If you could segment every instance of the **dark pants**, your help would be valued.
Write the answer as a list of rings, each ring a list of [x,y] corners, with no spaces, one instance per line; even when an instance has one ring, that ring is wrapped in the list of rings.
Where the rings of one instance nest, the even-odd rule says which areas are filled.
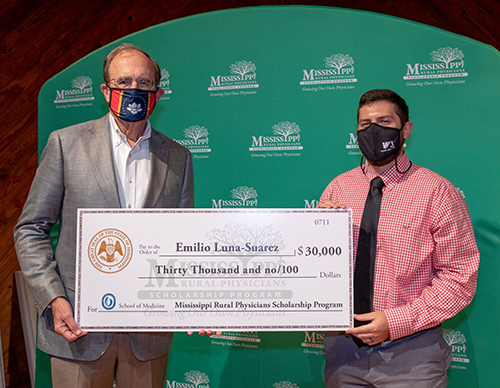
[[[326,359],[326,364],[324,373],[326,388],[353,386],[360,387],[377,387],[390,388],[403,387],[407,388],[414,387],[422,388],[433,387],[447,387],[447,376],[446,372],[451,362],[451,349],[442,336],[441,325],[394,341],[386,341],[374,346],[358,346],[352,338],[344,333],[330,332],[326,333],[324,340]]]

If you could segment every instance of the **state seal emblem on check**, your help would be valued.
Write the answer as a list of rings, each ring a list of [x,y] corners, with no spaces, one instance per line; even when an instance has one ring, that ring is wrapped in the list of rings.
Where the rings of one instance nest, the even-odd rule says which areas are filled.
[[[109,228],[100,231],[94,235],[89,244],[88,251],[88,257],[93,266],[98,270],[105,273],[115,273],[124,269],[130,262],[132,258],[133,250],[132,242],[128,236],[118,229]]]

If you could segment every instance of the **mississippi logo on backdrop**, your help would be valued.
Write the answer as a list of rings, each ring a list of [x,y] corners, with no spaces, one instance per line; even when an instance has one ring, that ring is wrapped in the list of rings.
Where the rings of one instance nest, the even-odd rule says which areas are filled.
[[[304,348],[302,352],[309,354],[315,354],[321,356],[325,355],[323,342],[324,334],[323,332],[304,332],[305,336],[304,340],[300,345]]]
[[[242,60],[234,63],[229,66],[230,74],[210,76],[210,85],[207,90],[212,92],[217,91],[221,91],[217,93],[210,93],[210,97],[225,97],[239,95],[256,94],[257,90],[247,90],[250,89],[255,89],[259,88],[259,84],[257,82],[256,65],[251,61]]]
[[[93,266],[98,270],[105,273],[115,273],[124,269],[130,262],[132,257],[133,251],[132,243],[129,237],[124,233],[117,229],[109,228],[100,231],[93,236],[89,243],[88,250],[88,257]]]
[[[257,191],[252,187],[244,186],[240,186],[236,188],[231,190],[231,195],[232,199],[212,199],[212,208],[239,208],[241,207],[246,208],[257,207],[258,203],[257,196],[258,196]]]
[[[259,336],[259,332],[228,332],[224,331],[220,336],[215,334],[211,338],[211,344],[215,346],[225,346],[245,348],[258,349],[261,342],[261,338]]]
[[[300,151],[304,149],[301,143],[300,127],[295,122],[283,121],[272,126],[272,135],[270,136],[259,135],[255,136],[251,136],[251,146],[249,147],[249,151],[256,152],[251,154],[252,157],[260,157],[264,158],[269,157],[293,157],[302,155],[298,152],[275,152],[278,151]]]
[[[306,199],[304,199],[304,208],[309,209],[313,209],[317,208],[318,204],[319,204],[319,200],[315,199],[310,200]]]
[[[163,89],[165,93],[160,99],[161,100],[166,100],[170,99],[170,95],[172,94],[172,91],[170,87],[170,75],[167,69],[163,68],[162,70],[161,68],[161,77],[159,85],[159,88]]]
[[[465,78],[469,75],[465,68],[464,53],[458,48],[453,48],[448,46],[439,48],[430,52],[430,59],[422,62],[406,63],[405,74],[402,79],[408,81],[405,86],[435,86],[446,85],[465,84]],[[453,78],[451,81],[449,78]]]
[[[184,129],[184,133],[185,139],[174,139],[175,141],[189,149],[193,155],[193,159],[205,159],[209,158],[208,152],[209,154],[211,151],[209,144],[209,133],[207,129],[203,126],[198,125],[194,125]]]
[[[354,132],[350,132],[349,135],[349,140],[347,144],[346,145],[346,149],[348,149],[349,150],[348,155],[361,155],[361,150],[360,152],[359,147],[357,139],[357,134]]]
[[[184,382],[179,382],[175,380],[167,380],[165,387],[168,388],[208,388],[210,387],[208,383],[210,382],[209,376],[205,373],[201,372],[197,370],[193,370],[184,373]]]
[[[65,108],[78,107],[91,106],[92,102],[95,98],[93,94],[93,82],[91,78],[84,75],[80,75],[72,80],[71,83],[72,89],[60,89],[56,90],[56,96],[54,102],[56,108]]]
[[[299,84],[302,86],[302,91],[313,92],[328,90],[340,90],[355,89],[355,85],[344,85],[347,83],[356,83],[357,79],[354,73],[354,60],[350,55],[338,53],[324,58],[324,68],[318,69],[303,69],[302,79]]]
[[[448,328],[443,329],[443,336],[446,341],[450,347],[452,351],[452,362],[450,368],[455,369],[467,369],[466,364],[470,364],[470,359],[468,358],[466,353],[467,347],[465,344],[467,341],[465,335],[458,331]]]

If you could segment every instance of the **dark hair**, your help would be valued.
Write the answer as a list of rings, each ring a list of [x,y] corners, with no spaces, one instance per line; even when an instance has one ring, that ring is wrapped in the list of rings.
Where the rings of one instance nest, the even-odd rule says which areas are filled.
[[[381,101],[387,101],[394,104],[395,112],[401,120],[401,125],[409,121],[409,109],[404,99],[396,93],[391,90],[387,89],[373,89],[363,94],[359,102],[357,114],[357,118],[359,121],[359,111],[363,106],[372,104]]]
[[[150,61],[155,73],[155,86],[159,85],[161,78],[161,70],[157,62],[152,59],[146,52],[134,45],[129,43],[124,43],[112,50],[106,57],[104,61],[103,72],[103,77],[106,84],[110,81],[109,76],[109,68],[112,61],[118,54],[122,52],[135,50],[141,53],[147,57]]]

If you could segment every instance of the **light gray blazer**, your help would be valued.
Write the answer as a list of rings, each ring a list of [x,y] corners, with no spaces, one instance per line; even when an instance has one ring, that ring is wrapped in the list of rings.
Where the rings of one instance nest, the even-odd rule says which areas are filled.
[[[55,297],[65,296],[74,306],[77,208],[120,208],[120,203],[114,168],[108,120],[107,115],[102,118],[52,132],[42,155],[38,169],[21,216],[14,230],[16,250],[23,274],[35,298],[40,315],[38,335],[38,345],[40,349],[55,356],[80,360],[95,360],[105,353],[114,333],[89,333],[72,344],[54,332],[52,312],[46,307]],[[187,149],[153,129],[150,140],[150,178],[143,208],[170,208],[194,206],[193,175],[191,154]],[[166,353],[170,347],[173,333],[130,333],[132,349],[139,360],[151,359]],[[59,240],[54,254],[52,247],[51,228],[59,220]]]

